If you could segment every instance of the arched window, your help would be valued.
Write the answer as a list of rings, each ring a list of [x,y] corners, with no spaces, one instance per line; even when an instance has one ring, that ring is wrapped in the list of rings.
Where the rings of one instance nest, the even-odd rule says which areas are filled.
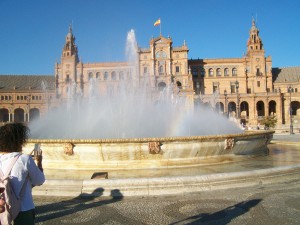
[[[215,109],[216,109],[218,113],[224,113],[224,104],[221,102],[217,102],[215,105]]]
[[[291,104],[291,110],[292,116],[300,116],[300,102],[298,101],[292,101]]]
[[[240,109],[241,117],[245,119],[249,117],[249,106],[248,102],[245,101],[241,102],[240,107]]]
[[[264,102],[262,101],[258,101],[256,104],[257,116],[262,117],[260,116],[265,116],[265,109]]]
[[[221,76],[221,69],[219,68],[217,68],[216,73],[217,76]]]
[[[30,108],[29,115],[29,121],[36,120],[34,119],[39,119],[40,117],[40,112],[38,108],[32,108],[31,110]]]
[[[100,72],[97,72],[96,75],[96,79],[100,79]]]
[[[120,71],[119,74],[119,80],[124,80],[124,75],[123,71]]]
[[[66,74],[66,78],[65,82],[67,83],[71,82],[70,75],[68,74]]]
[[[148,67],[145,66],[143,69],[143,73],[146,74],[148,73]]]
[[[116,73],[117,72],[113,71],[111,77],[112,75],[112,80],[116,80]]]
[[[273,100],[272,99],[269,103],[269,114],[268,115],[272,116],[276,115],[276,102]]]
[[[194,77],[198,77],[198,72],[197,68],[193,68],[192,71],[193,78]]]
[[[163,66],[161,64],[159,67],[159,74],[163,74],[164,70],[163,71]]]
[[[0,110],[0,122],[9,122],[9,113],[8,109],[4,108],[3,108],[1,109]]]
[[[18,108],[14,110],[14,122],[25,122],[24,119],[24,115],[25,113],[23,109],[22,108]]]
[[[176,83],[178,88],[181,89],[182,89],[182,85],[181,82],[177,81]]]
[[[237,70],[238,69],[234,68],[232,70],[232,76],[237,76]]]
[[[132,80],[132,75],[129,71],[127,74],[127,76],[128,80]]]
[[[209,76],[213,76],[214,74],[213,69],[211,67],[209,70]]]
[[[158,85],[158,90],[161,91],[166,87],[166,83],[162,82],[161,81]]]
[[[88,74],[88,78],[90,81],[93,77],[93,74],[94,73],[90,72]]]
[[[167,54],[163,51],[159,51],[157,52],[156,53],[156,58],[166,58],[167,56]]]
[[[229,70],[230,69],[226,68],[224,70],[224,76],[229,76]]]
[[[236,103],[234,102],[229,102],[228,105],[228,113],[231,117],[235,117],[236,115],[236,108],[237,110]]]
[[[108,80],[108,72],[104,72],[104,80]]]
[[[203,67],[200,72],[201,73],[201,77],[205,77],[205,69]]]

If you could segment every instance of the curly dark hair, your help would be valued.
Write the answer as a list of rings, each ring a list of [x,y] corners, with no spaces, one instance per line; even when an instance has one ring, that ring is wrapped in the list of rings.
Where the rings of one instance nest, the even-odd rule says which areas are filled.
[[[23,144],[25,144],[28,138],[29,134],[29,128],[25,125],[21,123],[10,123],[0,127],[0,151],[5,152],[21,152]]]

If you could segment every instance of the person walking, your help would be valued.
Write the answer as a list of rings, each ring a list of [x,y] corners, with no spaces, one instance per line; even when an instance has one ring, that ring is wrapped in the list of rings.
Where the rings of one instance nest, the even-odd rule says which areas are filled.
[[[21,208],[19,213],[14,220],[14,225],[35,225],[35,208],[32,195],[32,188],[35,186],[42,185],[45,181],[45,177],[43,173],[42,162],[42,154],[35,157],[35,162],[31,155],[26,154],[22,154],[22,147],[26,142],[28,138],[29,134],[29,128],[21,123],[10,123],[0,127],[0,169],[5,172],[9,166],[14,158],[17,157],[17,159],[14,165],[11,170],[10,177],[10,184],[16,195],[21,197]]]

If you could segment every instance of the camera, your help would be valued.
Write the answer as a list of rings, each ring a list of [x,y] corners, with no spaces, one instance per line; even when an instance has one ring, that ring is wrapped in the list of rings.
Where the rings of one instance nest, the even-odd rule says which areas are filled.
[[[42,153],[41,148],[41,144],[40,143],[36,143],[34,149],[34,155],[35,159],[36,157],[41,155]]]

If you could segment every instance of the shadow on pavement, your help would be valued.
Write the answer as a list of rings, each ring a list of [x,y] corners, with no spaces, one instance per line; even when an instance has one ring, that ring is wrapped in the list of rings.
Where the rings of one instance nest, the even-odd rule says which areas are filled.
[[[102,206],[119,201],[123,199],[123,196],[120,191],[121,190],[115,189],[111,191],[111,199],[99,200],[95,198],[101,197],[104,191],[103,188],[97,188],[90,194],[83,193],[76,197],[72,199],[44,205],[36,207],[36,212],[37,216],[36,219],[36,223],[42,222],[62,217],[81,211],[96,207]]]
[[[236,204],[214,213],[203,213],[193,216],[187,218],[183,220],[173,223],[169,224],[172,225],[178,224],[195,225],[205,223],[209,223],[216,222],[213,224],[224,225],[222,224],[227,224],[233,219],[243,214],[248,212],[252,207],[254,207],[261,202],[261,199],[252,199],[254,200],[244,201]],[[193,222],[188,222],[191,221]]]

